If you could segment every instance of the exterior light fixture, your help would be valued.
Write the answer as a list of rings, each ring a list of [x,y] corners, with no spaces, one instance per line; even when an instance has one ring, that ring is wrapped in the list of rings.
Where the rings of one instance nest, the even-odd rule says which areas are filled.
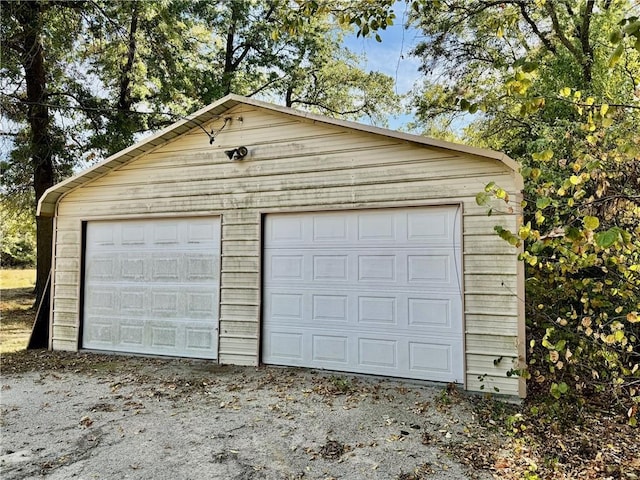
[[[248,154],[248,150],[245,146],[241,146],[234,149],[228,150],[225,151],[225,153],[229,159],[230,160],[242,160]]]

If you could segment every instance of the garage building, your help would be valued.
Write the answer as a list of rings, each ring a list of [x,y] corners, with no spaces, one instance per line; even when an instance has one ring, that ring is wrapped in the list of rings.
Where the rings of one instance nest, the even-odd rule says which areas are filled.
[[[516,163],[504,154],[317,115],[234,95],[230,95],[48,190],[40,201],[38,214],[54,217],[54,250],[51,303],[50,348],[56,350],[90,350],[199,358],[236,365],[275,364],[464,384],[466,389],[524,396],[524,382],[507,373],[524,362],[524,273],[516,251],[494,233],[494,225],[515,229],[519,223],[522,180]],[[495,203],[491,217],[474,199],[492,181],[508,192],[510,203]]]

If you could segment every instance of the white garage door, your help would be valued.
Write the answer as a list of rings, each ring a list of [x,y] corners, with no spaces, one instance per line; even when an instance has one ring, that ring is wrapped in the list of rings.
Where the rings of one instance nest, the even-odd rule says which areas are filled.
[[[135,353],[169,355],[213,359],[217,357],[220,244],[220,222],[218,217],[207,218],[155,219],[120,221],[102,221],[88,222],[86,232],[83,329],[82,348]]]
[[[339,212],[267,215],[265,227],[263,338],[263,362],[269,364],[313,367],[344,371],[439,381],[463,381],[463,340],[461,296],[460,222],[456,206]]]

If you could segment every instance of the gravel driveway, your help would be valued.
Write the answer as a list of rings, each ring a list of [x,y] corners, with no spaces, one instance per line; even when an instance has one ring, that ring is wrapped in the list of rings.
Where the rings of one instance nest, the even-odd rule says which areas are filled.
[[[29,478],[68,479],[194,479],[368,479],[436,479],[493,478],[488,470],[474,470],[470,465],[477,463],[471,445],[488,444],[491,433],[477,418],[471,405],[479,398],[459,393],[455,388],[299,369],[269,367],[224,367],[205,362],[54,352],[36,352],[15,359],[3,358],[1,402],[2,443],[0,453],[0,475],[4,480]]]

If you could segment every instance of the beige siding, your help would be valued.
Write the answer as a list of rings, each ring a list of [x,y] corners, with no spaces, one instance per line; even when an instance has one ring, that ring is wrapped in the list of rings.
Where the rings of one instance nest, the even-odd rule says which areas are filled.
[[[320,124],[242,104],[227,113],[234,118],[217,136],[214,144],[197,128],[63,196],[58,206],[55,273],[53,349],[76,349],[78,344],[79,303],[82,221],[98,218],[118,218],[190,214],[220,214],[222,221],[219,361],[253,366],[259,362],[261,277],[261,219],[264,212],[299,211],[449,204],[462,206],[463,267],[464,272],[467,387],[477,391],[484,384],[486,392],[498,387],[502,393],[518,394],[518,381],[505,375],[518,357],[518,268],[515,249],[498,238],[493,226],[516,229],[519,206],[515,201],[518,182],[513,172],[499,161],[410,143],[404,140]],[[476,194],[492,180],[511,193],[511,203],[494,202],[492,216],[474,202]],[[229,161],[223,150],[243,145],[250,150],[244,161]],[[221,120],[206,127],[220,129]]]
[[[235,359],[243,357],[242,364],[257,365],[259,360],[255,350],[259,342],[260,268],[260,216],[258,212],[245,210],[233,210],[222,215],[222,252],[220,318],[220,337],[219,358],[222,363],[237,363]]]

